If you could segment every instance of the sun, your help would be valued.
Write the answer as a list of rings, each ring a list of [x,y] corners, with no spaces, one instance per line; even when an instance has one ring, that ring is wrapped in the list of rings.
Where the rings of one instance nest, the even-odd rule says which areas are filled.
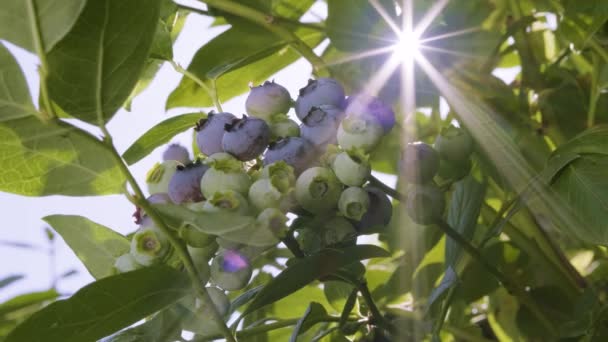
[[[405,31],[399,33],[399,41],[393,46],[394,50],[393,54],[401,60],[405,60],[412,59],[416,56],[420,54],[420,41],[418,35],[414,32],[409,32]]]

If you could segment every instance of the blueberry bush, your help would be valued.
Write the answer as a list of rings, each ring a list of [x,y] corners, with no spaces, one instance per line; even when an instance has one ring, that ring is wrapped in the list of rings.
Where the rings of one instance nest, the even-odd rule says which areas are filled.
[[[133,205],[137,229],[126,236],[82,216],[55,214],[43,219],[63,238],[96,280],[67,298],[54,291],[27,293],[0,304],[0,341],[124,342],[147,341],[605,341],[608,337],[608,58],[608,2],[604,0],[203,0],[186,3],[167,0],[3,0],[0,6],[0,39],[38,55],[40,84],[37,104],[33,101],[21,69],[8,49],[0,43],[0,191],[27,196],[99,196],[123,193]],[[144,90],[163,63],[183,77],[167,98],[166,109],[190,108],[157,124],[120,153],[106,124]],[[225,30],[200,48],[187,68],[175,63],[172,49],[187,17],[193,13],[210,17]],[[299,93],[291,93],[272,76],[302,57],[312,66],[312,75],[303,76]],[[129,167],[158,149],[163,157],[146,175],[133,174]],[[245,107],[238,114],[223,111],[222,103],[246,93]],[[170,142],[177,134],[190,131],[193,144],[186,146]],[[0,290],[20,280],[19,275],[0,279]],[[509,69],[515,78],[500,75]]]

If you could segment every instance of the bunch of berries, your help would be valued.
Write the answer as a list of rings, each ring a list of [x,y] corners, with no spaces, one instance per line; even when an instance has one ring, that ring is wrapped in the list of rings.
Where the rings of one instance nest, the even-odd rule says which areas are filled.
[[[227,112],[210,114],[194,125],[196,144],[202,154],[192,161],[187,148],[174,144],[169,146],[163,154],[163,161],[154,166],[147,176],[150,203],[180,205],[196,215],[211,213],[251,217],[252,225],[216,236],[207,234],[195,225],[185,224],[176,233],[186,244],[203,282],[211,287],[209,291],[219,312],[226,312],[228,300],[224,291],[240,290],[247,285],[252,275],[252,262],[266,250],[276,245],[289,234],[295,233],[296,241],[304,254],[311,254],[330,246],[355,244],[357,235],[380,232],[390,222],[393,208],[388,196],[368,183],[371,173],[370,154],[395,124],[395,115],[392,109],[377,98],[359,93],[346,98],[342,86],[334,79],[320,78],[308,82],[294,102],[284,87],[272,81],[252,88],[246,102],[246,114],[239,117]],[[444,195],[429,183],[440,167],[440,157],[431,146],[420,144],[408,144],[403,161],[408,181],[417,184],[408,203],[408,211],[417,222],[426,223],[435,212],[443,211],[443,207],[433,206],[434,212],[429,212],[424,204],[425,199]],[[120,273],[172,259],[172,251],[166,237],[144,213],[138,210],[135,215],[140,227],[133,236],[131,252],[117,259],[116,268]],[[462,139],[450,129],[436,141],[438,152],[448,163],[459,163],[463,157],[453,150],[455,140]],[[204,313],[210,303],[198,303],[193,298],[187,307],[193,312]],[[192,326],[195,332],[215,331],[214,327]],[[286,115],[292,106],[300,123]]]

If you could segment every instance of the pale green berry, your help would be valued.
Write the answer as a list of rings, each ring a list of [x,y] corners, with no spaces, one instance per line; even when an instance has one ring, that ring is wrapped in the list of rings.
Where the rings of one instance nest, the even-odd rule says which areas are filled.
[[[362,216],[366,213],[370,205],[369,197],[367,191],[359,187],[349,187],[343,191],[340,197],[338,205],[341,214],[346,217],[357,221],[361,220]]]
[[[270,122],[271,140],[274,141],[286,137],[300,137],[300,127],[296,122],[285,115],[276,115],[271,118]]]
[[[323,167],[312,167],[303,172],[297,179],[295,194],[297,201],[304,209],[312,213],[324,213],[333,210],[337,205],[342,189],[341,184],[331,169]]]
[[[154,225],[142,226],[132,237],[130,253],[138,263],[145,266],[149,266],[161,262],[170,250],[170,245],[167,237]]]
[[[150,194],[165,193],[169,193],[169,183],[174,174],[176,173],[178,165],[183,165],[175,160],[167,160],[160,163],[156,163],[148,172],[146,176],[146,183]]]
[[[214,166],[205,173],[201,180],[201,190],[205,198],[212,198],[216,192],[224,192],[228,190],[232,190],[246,196],[251,184],[251,179],[247,173],[242,169],[230,169],[226,170],[219,168],[219,169]]]
[[[339,153],[335,158],[332,166],[335,174],[342,183],[348,186],[360,186],[364,184],[371,174],[371,167],[367,156],[360,150],[349,150],[351,151]]]
[[[189,246],[200,248],[208,246],[215,241],[215,237],[211,235],[204,233],[200,231],[192,225],[185,225],[179,228],[179,235],[187,244]]]
[[[257,216],[256,221],[257,225],[269,230],[279,239],[283,238],[287,231],[287,225],[288,218],[283,212],[276,208],[266,208]]]
[[[329,220],[324,224],[323,237],[323,241],[325,246],[334,245],[343,242],[355,239],[357,235],[357,232],[351,223],[347,220],[345,218],[336,216]]]
[[[277,189],[273,186],[271,180],[266,178],[262,178],[255,181],[252,185],[249,190],[249,199],[252,205],[258,210],[262,210],[266,208],[276,208],[280,207],[283,194]]]
[[[118,257],[115,262],[114,266],[119,273],[123,273],[136,270],[137,269],[141,268],[142,264],[141,266],[135,259],[132,254],[128,253],[127,253]]]
[[[233,250],[222,250],[213,260],[211,266],[211,280],[214,284],[223,289],[229,291],[239,290],[245,287],[248,283],[252,274],[252,268],[248,259],[243,255],[237,251]]]
[[[384,133],[381,124],[372,118],[367,118],[356,116],[347,116],[342,122],[339,127],[337,135],[338,144],[344,149],[347,150],[358,148],[366,152],[371,151],[380,141]]]
[[[239,193],[235,191],[231,190],[227,190],[220,192],[215,192],[213,196],[206,201],[203,206],[203,211],[208,212],[228,212],[243,215],[248,213],[249,208],[247,200]]]

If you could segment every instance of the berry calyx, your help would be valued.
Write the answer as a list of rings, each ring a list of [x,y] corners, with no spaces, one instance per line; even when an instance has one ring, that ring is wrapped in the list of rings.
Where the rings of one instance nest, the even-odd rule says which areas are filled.
[[[164,256],[166,256],[170,248],[170,247],[167,237],[153,224],[142,226],[133,236],[131,242],[131,248],[130,253],[138,264],[149,266],[161,262]]]
[[[401,164],[402,171],[406,180],[411,183],[418,184],[425,184],[432,180],[439,168],[439,154],[429,145],[422,142],[413,142],[407,144]]]
[[[233,114],[225,112],[221,113],[210,113],[207,118],[201,120],[197,123],[195,128],[196,134],[196,142],[199,149],[202,153],[208,156],[223,151],[222,143],[222,139],[225,132],[225,125],[231,123],[237,119]]]
[[[312,213],[322,213],[327,212],[335,208],[338,202],[341,193],[342,187],[339,181],[331,169],[323,167],[313,167],[303,172],[297,179],[295,193],[297,202],[306,210]]]
[[[349,187],[342,192],[338,203],[338,207],[342,215],[347,218],[359,221],[368,210],[370,206],[370,201],[368,193],[363,189],[359,187]]]
[[[423,225],[427,225],[432,224],[442,219],[443,214],[445,207],[445,200],[443,192],[436,186],[431,184],[413,186],[407,194],[406,207],[409,217],[416,223]]]
[[[240,214],[245,215],[248,211],[248,203],[246,199],[239,193],[232,190],[228,190],[220,192],[215,192],[212,197],[207,200],[203,206],[203,211],[208,212],[228,212],[236,214]]]
[[[294,106],[297,115],[300,120],[303,120],[313,107],[317,107],[323,105],[332,105],[336,107],[342,108],[344,104],[345,95],[343,87],[334,79],[328,78],[320,78],[316,80],[310,80],[306,86],[300,89],[299,94]]]
[[[251,180],[248,174],[244,171],[242,163],[233,158],[217,158],[213,156],[206,161],[211,167],[205,174],[200,181],[200,187],[203,194],[206,198],[212,198],[216,192],[223,192],[229,190],[235,191],[243,195],[247,194],[251,184]]]
[[[267,123],[262,119],[244,116],[243,118],[234,120],[232,123],[225,125],[225,132],[222,138],[222,147],[224,151],[229,153],[239,160],[244,161],[252,160],[260,155],[266,148],[270,140],[270,129]]]
[[[178,166],[183,165],[179,162],[174,160],[167,160],[160,163],[156,163],[148,172],[146,176],[146,183],[150,194],[163,193],[168,193],[169,189],[169,184],[171,179],[177,170]]]

